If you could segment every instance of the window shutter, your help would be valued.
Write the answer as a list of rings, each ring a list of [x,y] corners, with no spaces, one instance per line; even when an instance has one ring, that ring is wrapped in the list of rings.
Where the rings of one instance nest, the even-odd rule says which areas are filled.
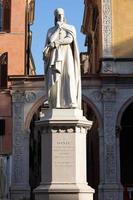
[[[7,73],[8,59],[8,53],[7,52],[3,54],[0,56],[0,88],[7,88]]]
[[[11,0],[4,0],[3,3],[3,31],[6,32],[10,32],[11,17]]]

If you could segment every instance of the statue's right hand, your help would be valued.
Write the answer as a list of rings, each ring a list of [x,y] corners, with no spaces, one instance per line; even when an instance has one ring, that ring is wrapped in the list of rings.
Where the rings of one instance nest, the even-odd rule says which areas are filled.
[[[56,43],[52,42],[47,46],[52,49],[55,48],[55,44]]]

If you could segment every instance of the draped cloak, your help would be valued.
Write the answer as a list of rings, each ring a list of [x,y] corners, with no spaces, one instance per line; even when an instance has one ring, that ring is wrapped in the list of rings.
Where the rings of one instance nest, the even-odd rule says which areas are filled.
[[[63,23],[62,27],[61,25],[61,30],[65,32],[67,36],[67,34],[71,35],[72,39],[71,43],[62,44],[62,43],[56,48],[50,49],[48,48],[48,44],[56,41],[59,35],[59,26],[56,26],[49,29],[47,35],[45,47],[44,52],[47,59],[45,59],[45,66],[46,82],[48,99],[50,106],[51,107],[55,108],[60,107],[60,108],[69,107],[74,107],[81,108],[81,85],[80,66],[79,53],[77,45],[76,36],[76,32],[74,27],[65,23]]]

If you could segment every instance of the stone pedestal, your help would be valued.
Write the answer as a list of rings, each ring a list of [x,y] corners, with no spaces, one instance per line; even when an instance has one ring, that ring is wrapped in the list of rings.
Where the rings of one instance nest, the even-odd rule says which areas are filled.
[[[42,155],[41,182],[39,187],[35,189],[35,199],[38,200],[93,200],[93,196],[94,190],[87,185],[86,178],[86,137],[87,129],[91,129],[92,122],[88,121],[84,116],[83,118],[82,110],[76,109],[51,109],[44,110],[42,112],[44,116],[41,120],[36,123],[37,127],[41,130],[42,136]]]

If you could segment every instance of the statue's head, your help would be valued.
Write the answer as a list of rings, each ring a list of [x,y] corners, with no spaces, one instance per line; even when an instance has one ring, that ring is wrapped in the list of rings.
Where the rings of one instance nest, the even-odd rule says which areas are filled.
[[[62,8],[58,8],[54,11],[55,19],[55,24],[58,22],[56,21],[63,22],[65,21],[64,14],[64,10]]]

